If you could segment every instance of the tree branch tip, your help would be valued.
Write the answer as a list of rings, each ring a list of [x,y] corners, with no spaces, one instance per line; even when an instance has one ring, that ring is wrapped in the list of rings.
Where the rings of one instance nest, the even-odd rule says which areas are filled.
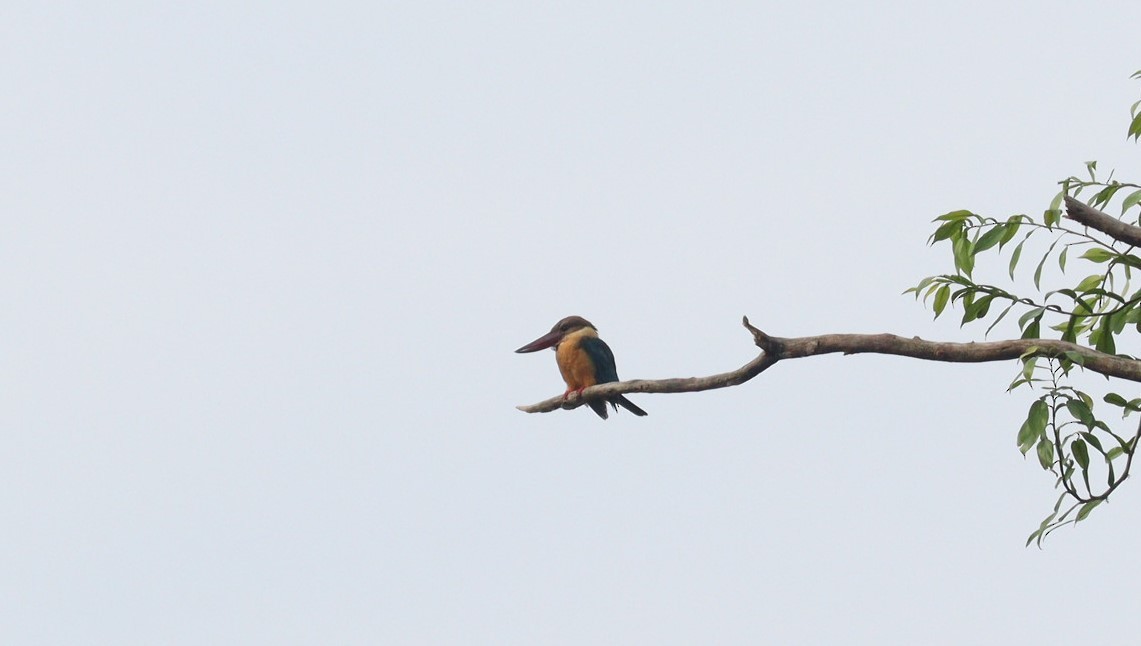
[[[751,324],[746,316],[743,316],[742,323],[745,328],[750,331],[754,339],[754,343],[763,350],[768,353],[772,353],[775,345],[772,338],[764,332]]]
[[[1066,194],[1064,198],[1065,208],[1065,217],[1085,226],[1096,230],[1118,241],[1135,246],[1141,246],[1141,227],[1129,224],[1075,198]]]

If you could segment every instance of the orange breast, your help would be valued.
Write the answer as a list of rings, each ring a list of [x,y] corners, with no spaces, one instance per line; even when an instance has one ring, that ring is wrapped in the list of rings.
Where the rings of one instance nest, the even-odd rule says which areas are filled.
[[[580,348],[581,338],[568,338],[561,343],[556,352],[556,359],[563,378],[569,390],[576,390],[597,384],[594,365],[587,353]]]

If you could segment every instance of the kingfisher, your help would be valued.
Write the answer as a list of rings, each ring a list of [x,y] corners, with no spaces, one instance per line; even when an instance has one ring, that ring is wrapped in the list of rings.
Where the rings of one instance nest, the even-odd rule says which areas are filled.
[[[576,391],[580,396],[585,388],[599,384],[619,381],[613,353],[607,344],[599,338],[595,326],[580,316],[568,316],[554,325],[549,333],[516,350],[517,353],[528,353],[552,347],[556,352],[556,361],[567,387],[564,398]],[[640,417],[648,414],[621,394],[608,396],[605,400],[591,400],[586,403],[603,419],[608,419],[607,401],[617,410],[620,405]]]

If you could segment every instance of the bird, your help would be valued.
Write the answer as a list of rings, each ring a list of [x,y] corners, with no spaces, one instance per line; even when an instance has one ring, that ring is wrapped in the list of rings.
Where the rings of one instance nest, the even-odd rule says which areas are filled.
[[[614,356],[609,346],[598,336],[596,327],[582,316],[567,316],[554,325],[550,332],[516,350],[515,353],[528,353],[552,347],[556,353],[556,361],[567,387],[564,398],[576,391],[580,396],[585,388],[599,384],[619,381],[616,370]],[[604,420],[608,418],[607,402],[613,405],[616,411],[620,405],[638,416],[647,416],[646,412],[621,394],[586,402]]]

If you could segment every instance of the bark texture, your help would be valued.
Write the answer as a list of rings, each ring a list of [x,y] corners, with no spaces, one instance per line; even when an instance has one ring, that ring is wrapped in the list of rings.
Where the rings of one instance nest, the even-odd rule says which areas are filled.
[[[1130,245],[1141,247],[1141,227],[1131,225],[1090,206],[1070,196],[1064,198],[1067,217],[1079,223],[1103,233],[1117,240]]]

